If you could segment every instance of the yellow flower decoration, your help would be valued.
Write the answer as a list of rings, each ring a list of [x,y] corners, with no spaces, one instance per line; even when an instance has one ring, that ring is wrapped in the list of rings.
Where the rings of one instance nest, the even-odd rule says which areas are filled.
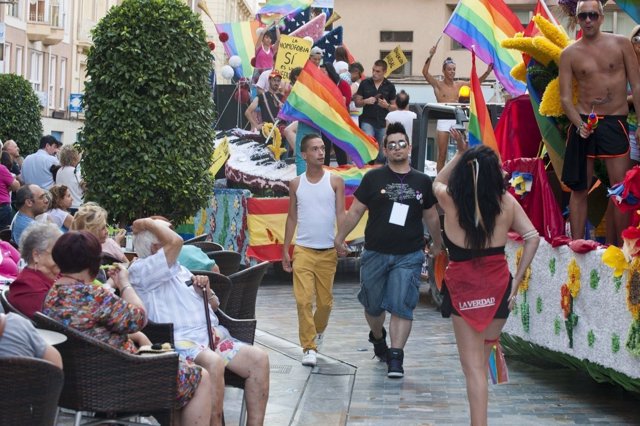
[[[551,62],[553,58],[549,55],[534,46],[532,38],[528,37],[515,37],[513,38],[506,39],[501,42],[501,46],[505,48],[513,49],[518,50],[533,57],[537,62],[541,63],[546,66]]]
[[[527,71],[526,66],[524,62],[520,62],[520,63],[513,67],[511,71],[510,72],[511,76],[517,80],[521,81],[525,83],[526,83],[526,75]]]
[[[529,285],[532,272],[531,270],[531,266],[528,266],[526,269],[519,287],[518,292],[523,293],[529,289]],[[520,247],[516,252],[516,268],[520,265],[521,258],[523,253],[523,247]]]
[[[573,298],[576,298],[580,291],[581,285],[580,281],[581,273],[580,269],[574,257],[569,264],[567,269],[568,275],[567,285],[570,291]]]
[[[601,259],[603,263],[613,269],[615,269],[613,273],[614,277],[618,277],[622,276],[625,270],[629,268],[629,264],[623,252],[619,247],[611,245],[604,252]]]
[[[537,36],[532,39],[533,46],[541,52],[543,52],[545,57],[550,57],[558,66],[560,62],[560,56],[563,50],[551,41],[545,37]]]
[[[635,320],[640,319],[640,259],[636,258],[633,262],[631,268],[631,273],[629,274],[629,278],[627,282],[627,305],[630,312]]]
[[[548,39],[557,46],[562,49],[568,46],[571,42],[569,38],[562,27],[553,24],[545,18],[538,14],[532,18],[533,19],[537,27],[547,39]]]
[[[271,144],[267,148],[273,153],[275,160],[279,160],[282,154],[287,152],[287,149],[282,147],[282,137],[279,129],[273,123],[265,122],[262,127],[262,133],[265,138],[269,138],[269,135],[271,135]]]

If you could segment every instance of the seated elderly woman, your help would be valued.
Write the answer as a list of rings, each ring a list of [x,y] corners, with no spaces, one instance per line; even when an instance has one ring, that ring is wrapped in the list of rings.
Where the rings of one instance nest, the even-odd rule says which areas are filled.
[[[166,221],[145,218],[134,221],[132,227],[134,234],[134,246],[139,257],[129,268],[131,283],[138,291],[151,320],[158,322],[171,322],[174,326],[174,339],[177,351],[209,370],[214,380],[224,380],[216,375],[222,365],[245,379],[245,396],[247,404],[248,424],[253,425],[263,424],[269,389],[269,360],[266,352],[256,347],[243,343],[232,337],[227,329],[220,325],[214,311],[218,307],[219,301],[209,287],[209,282],[207,276],[194,276],[176,260],[183,245],[183,239],[171,229]],[[221,401],[213,407],[222,406],[223,394],[214,394],[215,401]],[[209,301],[208,312],[204,309],[203,296]],[[208,349],[210,335],[214,343],[215,350]],[[212,327],[208,330],[206,316],[210,315]],[[187,281],[193,282],[191,286],[185,285]]]
[[[116,236],[116,240],[108,237],[107,222],[107,211],[96,203],[89,202],[82,205],[75,214],[73,223],[70,229],[78,231],[86,230],[96,236],[102,245],[102,252],[111,257],[123,263],[129,263],[120,244],[125,235],[124,230]]]
[[[55,224],[33,222],[22,234],[20,247],[22,258],[27,262],[27,266],[19,273],[17,277],[10,285],[8,300],[15,308],[28,317],[32,318],[36,311],[40,311],[45,297],[58,276],[59,270],[51,255],[54,244],[62,234],[60,230]]]
[[[101,245],[97,238],[88,231],[71,231],[59,238],[53,248],[52,256],[60,270],[60,276],[45,298],[43,309],[43,313],[118,349],[134,353],[138,350],[128,334],[140,331],[146,324],[146,315],[142,302],[129,282],[127,270],[119,265],[115,265],[109,270],[109,274],[123,297],[119,297],[104,287],[92,285],[100,268],[101,256]],[[211,417],[211,409],[210,380],[207,372],[193,364],[181,362],[177,378],[178,390],[176,398],[176,408],[181,409],[181,420],[184,425],[209,424]]]

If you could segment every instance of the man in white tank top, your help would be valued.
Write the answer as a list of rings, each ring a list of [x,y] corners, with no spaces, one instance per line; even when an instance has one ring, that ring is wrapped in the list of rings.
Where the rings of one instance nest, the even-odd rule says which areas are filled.
[[[302,365],[315,367],[318,347],[328,323],[333,301],[332,287],[337,263],[337,254],[333,243],[335,235],[336,221],[339,226],[345,214],[344,187],[343,179],[324,170],[325,147],[321,137],[316,134],[308,134],[302,139],[300,152],[306,163],[306,172],[292,180],[289,185],[289,208],[286,224],[282,264],[284,271],[293,272],[293,289],[297,304],[300,343],[303,348]],[[293,252],[293,268],[291,263],[290,246],[297,226],[296,243]],[[313,302],[316,298],[316,310],[313,312]]]

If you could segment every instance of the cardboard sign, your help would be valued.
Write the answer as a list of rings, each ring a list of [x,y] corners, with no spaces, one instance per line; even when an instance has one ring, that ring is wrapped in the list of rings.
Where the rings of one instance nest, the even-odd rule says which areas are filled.
[[[383,59],[387,64],[387,70],[384,77],[387,77],[395,70],[399,68],[408,62],[408,61],[401,48],[399,44]]]
[[[304,39],[287,35],[281,35],[278,50],[275,68],[281,75],[283,80],[289,81],[289,75],[292,69],[304,66],[309,57],[312,46],[312,42]]]

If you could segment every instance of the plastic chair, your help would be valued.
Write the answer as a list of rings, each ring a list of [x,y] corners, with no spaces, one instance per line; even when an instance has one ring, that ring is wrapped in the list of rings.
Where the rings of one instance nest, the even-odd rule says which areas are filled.
[[[203,251],[208,254],[211,252],[220,251],[224,250],[223,246],[217,243],[208,241],[195,241],[197,242],[190,243],[190,245],[194,245],[198,247]]]
[[[2,358],[0,362],[0,387],[5,395],[0,400],[0,424],[4,426],[51,426],[55,424],[58,402],[63,385],[64,376],[63,371],[47,361],[34,358],[22,357]]]
[[[201,275],[209,277],[210,286],[213,291],[217,296],[219,300],[219,310],[225,310],[227,305],[231,289],[231,281],[227,276],[210,271],[196,270],[189,271],[195,275]]]
[[[255,319],[255,313],[256,301],[258,289],[270,263],[266,261],[239,271],[229,276],[231,283],[231,292],[227,303],[225,312],[233,318],[242,319]]]
[[[76,411],[75,421],[74,425],[79,426],[83,411],[99,413],[103,416],[97,423],[104,423],[106,419],[120,419],[115,423],[140,424],[121,420],[143,415],[152,415],[163,425],[171,425],[176,394],[176,377],[178,369],[178,354],[174,352],[148,356],[139,356],[112,347],[77,330],[65,326],[61,323],[37,311],[34,318],[39,327],[59,332],[66,336],[67,340],[56,347],[61,353],[64,365],[65,379],[58,406]]]
[[[208,234],[202,234],[186,240],[185,240],[183,244],[192,244],[195,242],[201,242],[206,241]]]
[[[238,272],[242,258],[242,256],[239,252],[223,250],[219,251],[208,252],[207,254],[209,258],[214,260],[218,266],[221,274],[228,276],[236,272]]]

